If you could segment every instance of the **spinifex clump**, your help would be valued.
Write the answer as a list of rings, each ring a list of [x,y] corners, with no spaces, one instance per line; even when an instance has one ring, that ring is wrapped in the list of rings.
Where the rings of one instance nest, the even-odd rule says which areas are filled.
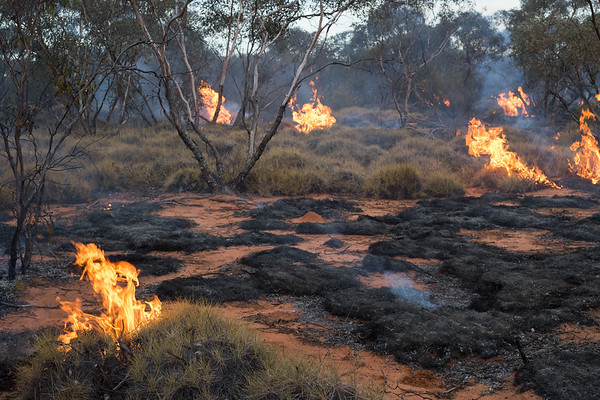
[[[146,322],[157,318],[161,311],[161,301],[155,296],[150,302],[141,302],[135,298],[135,286],[139,285],[138,277],[139,271],[131,264],[127,262],[119,262],[113,263],[106,259],[102,250],[92,243],[86,245],[79,243],[74,243],[77,250],[76,264],[84,267],[80,280],[86,275],[90,281],[95,292],[101,296],[105,311],[99,317],[81,311],[81,301],[77,298],[75,302],[61,301],[61,308],[69,314],[65,322],[64,333],[60,335],[58,339],[65,344],[78,337],[78,331],[97,329],[104,332],[116,339],[130,335]]]

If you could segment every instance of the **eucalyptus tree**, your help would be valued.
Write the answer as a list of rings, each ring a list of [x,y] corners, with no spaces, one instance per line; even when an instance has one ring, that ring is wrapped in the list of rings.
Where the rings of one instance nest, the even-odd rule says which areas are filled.
[[[66,7],[66,2],[38,0],[17,1],[0,1],[0,63],[3,73],[0,77],[0,133],[2,140],[3,163],[10,170],[11,180],[5,183],[11,190],[13,199],[11,209],[14,214],[15,222],[9,246],[10,254],[7,278],[15,279],[17,263],[21,260],[21,272],[25,273],[31,259],[33,227],[39,222],[45,187],[52,171],[67,169],[82,151],[79,140],[69,140],[77,131],[80,122],[93,103],[98,89],[108,74],[107,66],[99,63],[102,57],[97,58],[93,65],[84,64],[91,44],[72,10]]]
[[[579,116],[579,109],[582,103],[597,113],[597,104],[593,99],[600,91],[600,31],[598,26],[596,2],[557,0],[550,1],[528,0],[522,2],[521,8],[511,11],[507,19],[507,27],[510,33],[512,53],[516,64],[521,67],[527,80],[527,85],[534,89],[535,101],[538,107],[537,114],[544,110],[550,111],[560,104],[576,121]]]
[[[304,2],[293,0],[287,2],[279,0],[226,0],[206,2],[188,0],[172,3],[169,8],[158,9],[154,2],[139,0],[128,0],[146,44],[159,67],[156,71],[167,117],[199,165],[202,176],[211,190],[216,191],[235,189],[239,187],[262,154],[270,141],[277,133],[287,107],[305,76],[314,51],[329,29],[343,13],[360,4],[358,0],[323,0]],[[212,120],[201,115],[202,106],[196,93],[198,71],[196,67],[203,60],[192,60],[188,52],[190,29],[207,27],[197,21],[214,21],[212,33],[221,32],[221,39],[224,43],[224,56],[218,90],[221,98],[229,61],[234,53],[244,46],[248,61],[244,84],[247,88],[247,103],[251,109],[249,123],[245,124],[247,135],[244,160],[231,176],[226,176],[223,161],[223,155],[210,137],[211,124],[201,122],[215,122],[219,110],[218,106]],[[294,25],[312,18],[316,26],[301,54],[300,60],[288,78],[287,89],[272,101],[280,101],[275,117],[266,128],[260,122],[264,99],[259,96],[261,81],[261,63],[271,47],[277,44]],[[174,62],[175,55],[167,52],[167,48],[176,49],[181,60],[182,70],[176,70]]]
[[[454,12],[446,6],[450,3],[431,0],[418,0],[416,1],[390,1],[384,2],[369,13],[367,22],[359,28],[360,34],[370,47],[382,88],[387,93],[398,116],[399,125],[404,127],[408,125],[411,110],[415,104],[427,105],[428,100],[424,94],[425,89],[419,81],[419,77],[445,50],[458,27]]]

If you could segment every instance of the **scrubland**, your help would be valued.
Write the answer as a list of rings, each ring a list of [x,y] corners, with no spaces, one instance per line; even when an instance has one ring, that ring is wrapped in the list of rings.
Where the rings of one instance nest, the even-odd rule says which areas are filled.
[[[376,126],[350,127],[340,125],[306,134],[298,133],[291,123],[285,123],[249,176],[242,190],[250,193],[264,195],[305,195],[327,193],[395,199],[460,195],[468,187],[482,187],[508,192],[519,192],[534,189],[532,183],[508,176],[504,171],[495,171],[484,168],[486,160],[469,156],[464,137],[467,126],[466,120],[459,136],[450,128],[434,137],[419,132],[415,127],[390,129]],[[86,149],[66,170],[53,174],[46,189],[46,195],[52,202],[70,202],[87,201],[102,193],[126,191],[144,191],[157,189],[169,191],[206,191],[197,163],[174,131],[167,123],[150,128],[129,126],[99,128],[94,136],[70,138]],[[568,174],[567,158],[572,154],[568,147],[579,137],[577,127],[573,125],[562,131],[558,141],[550,134],[540,134],[537,128],[518,129],[506,127],[504,131],[509,141],[510,150],[515,151],[527,164],[537,166],[550,177],[562,177]],[[247,137],[245,131],[221,126],[207,128],[208,134],[222,153],[227,174],[233,176],[243,162]],[[10,197],[10,172],[6,160],[2,160],[0,200],[6,202]],[[345,121],[352,123],[351,114],[371,115],[355,108],[341,111]],[[367,125],[373,117],[362,122]]]

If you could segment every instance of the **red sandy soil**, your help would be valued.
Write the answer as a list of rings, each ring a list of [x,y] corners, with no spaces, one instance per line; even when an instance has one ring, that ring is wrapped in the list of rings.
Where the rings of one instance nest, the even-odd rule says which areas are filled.
[[[475,231],[461,229],[460,234],[474,241],[499,247],[512,252],[549,253],[559,251],[563,253],[575,251],[578,249],[596,247],[595,243],[583,241],[569,241],[561,238],[555,237],[548,231],[542,230],[522,230],[494,229]]]
[[[293,302],[263,300],[227,304],[223,310],[225,316],[244,321],[257,329],[264,340],[288,354],[296,354],[310,357],[317,361],[336,367],[341,374],[362,384],[374,386],[384,392],[386,399],[411,399],[436,398],[500,400],[498,399],[538,399],[532,392],[517,393],[511,379],[501,389],[493,388],[474,382],[471,386],[451,387],[431,371],[415,370],[395,362],[391,356],[381,356],[365,350],[354,350],[347,346],[329,347],[322,344],[312,335],[312,341],[299,333],[308,327],[298,322],[298,311]],[[23,284],[17,300],[34,306],[16,310],[0,320],[0,332],[18,332],[52,326],[61,327],[65,314],[58,306],[57,299],[73,301],[77,298],[82,299],[86,312],[100,309],[88,282],[74,278],[70,281],[53,282],[47,279],[31,279]],[[159,201],[165,207],[160,216],[189,218],[198,223],[197,230],[215,235],[230,236],[239,232],[238,223],[245,218],[235,217],[234,213],[273,202],[277,198],[187,195],[164,195],[144,200]],[[148,286],[164,280],[201,274],[222,273],[238,273],[241,267],[237,261],[245,255],[269,248],[265,246],[257,247],[242,246],[225,248],[190,255],[173,254],[184,261],[184,267],[177,272],[158,277],[140,275],[142,293],[148,291]],[[317,253],[327,262],[340,266],[359,261],[364,257],[370,243],[381,238],[333,235],[302,235],[307,240],[296,247]],[[556,247],[573,246],[548,236],[547,232],[503,231],[464,232],[468,238],[520,251],[542,251]],[[393,214],[415,205],[415,201],[361,200],[360,205],[364,214],[373,215]],[[122,195],[102,199],[88,205],[53,207],[52,212],[57,217],[77,215],[82,209],[103,209],[118,203],[142,200]],[[366,286],[379,287],[389,285],[389,275],[375,274],[361,280]],[[346,244],[342,249],[331,249],[323,246],[323,242],[332,237],[341,238]],[[291,222],[323,222],[324,218],[312,211],[308,214]],[[565,339],[585,330],[570,326],[563,326]],[[398,274],[400,278],[420,288],[410,274]],[[412,263],[423,264],[435,262],[431,260],[409,259]],[[310,326],[314,332],[327,327]],[[347,214],[344,218],[354,218],[358,215]],[[35,305],[49,307],[55,308],[39,308]],[[587,246],[585,242],[575,246]]]

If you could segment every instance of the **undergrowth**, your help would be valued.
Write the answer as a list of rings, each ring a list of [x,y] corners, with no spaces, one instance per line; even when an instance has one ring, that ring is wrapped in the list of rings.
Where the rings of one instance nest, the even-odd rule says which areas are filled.
[[[370,126],[358,127],[338,126],[305,134],[298,133],[291,124],[283,124],[250,174],[241,189],[247,192],[265,195],[307,195],[320,193],[401,198],[450,196],[463,194],[465,187],[482,187],[511,192],[532,189],[531,185],[489,172],[485,167],[487,157],[477,158],[468,154],[464,136],[432,138],[408,129],[387,129]],[[93,137],[74,137],[67,139],[84,145],[87,153],[64,171],[51,173],[45,192],[52,202],[88,201],[101,193],[119,191],[146,191],[150,189],[173,191],[204,191],[208,188],[201,176],[199,168],[191,153],[167,124],[160,124],[154,128],[125,126],[118,130],[103,128]],[[516,152],[527,164],[537,166],[551,178],[569,175],[567,159],[573,155],[568,146],[580,137],[577,127],[572,125],[556,138],[537,135],[534,139],[529,131],[510,128],[504,130],[510,144],[510,150]],[[208,127],[206,134],[223,156],[225,179],[236,176],[244,162],[247,132],[223,126]],[[0,205],[10,203],[10,171],[4,159],[0,159]],[[399,164],[413,170],[415,174],[389,175]],[[209,158],[209,166],[214,169],[214,160]],[[388,187],[374,187],[380,182]],[[388,171],[388,177],[382,177],[383,171]],[[393,186],[406,189],[395,190]]]
[[[256,399],[366,399],[352,383],[343,382],[335,372],[310,361],[285,357],[264,345],[254,332],[239,324],[223,319],[215,307],[176,301],[166,307],[161,318],[141,329],[134,337],[116,342],[110,338],[97,333],[85,333],[71,343],[67,349],[60,348],[56,340],[56,332],[48,332],[40,338],[34,346],[34,353],[20,371],[18,380],[22,399],[96,399],[100,398],[155,399],[231,399],[235,398]]]

